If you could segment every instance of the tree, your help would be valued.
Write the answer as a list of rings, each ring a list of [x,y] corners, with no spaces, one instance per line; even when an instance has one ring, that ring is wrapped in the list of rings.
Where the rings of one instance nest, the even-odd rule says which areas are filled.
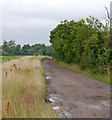
[[[21,53],[22,51],[22,55],[29,55],[30,48],[31,48],[29,44],[25,44],[22,48]]]
[[[103,72],[101,73],[108,72],[104,69],[107,69],[110,63],[110,45],[108,41],[109,39],[109,32],[107,28],[102,24],[100,20],[90,16],[86,19],[86,21],[82,19],[82,20],[76,22],[72,20],[73,21],[68,22],[67,20],[63,21],[55,28],[50,33],[50,41],[55,51],[55,59],[59,61],[63,61],[67,63],[78,64],[80,65],[81,69],[91,69],[94,73],[99,72]]]
[[[35,44],[31,46],[29,44],[25,44],[21,49],[21,45],[18,44],[17,46],[15,43],[15,41],[10,41],[8,42],[4,40],[2,47],[1,45],[2,49],[0,48],[1,51],[0,52],[2,52],[2,55],[5,56],[20,55],[44,55],[53,56],[54,54],[54,50],[52,46],[45,46],[47,45],[43,44],[38,43],[40,44]]]
[[[0,56],[2,56],[2,46],[0,46]]]
[[[16,46],[15,41],[12,41],[12,40],[8,42],[4,40],[2,47],[3,53],[3,55],[10,56],[16,55],[14,53],[15,51],[15,46],[16,48],[15,44]]]
[[[14,55],[21,55],[21,45],[18,44],[15,48],[14,53]]]

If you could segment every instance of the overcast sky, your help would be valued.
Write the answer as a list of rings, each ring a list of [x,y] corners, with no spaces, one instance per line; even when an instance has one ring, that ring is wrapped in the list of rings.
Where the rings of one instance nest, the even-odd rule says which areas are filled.
[[[50,45],[49,39],[50,31],[60,23],[60,21],[62,21],[66,19],[70,21],[71,20],[80,20],[81,18],[85,18],[91,15],[98,18],[104,22],[105,22],[104,18],[106,14],[106,11],[104,7],[105,5],[109,10],[110,8],[110,1],[112,0],[2,0],[2,40],[15,40],[17,44],[21,44],[21,45],[25,44],[29,44],[31,45],[37,43],[43,43],[47,45]],[[0,43],[1,45],[1,41]]]

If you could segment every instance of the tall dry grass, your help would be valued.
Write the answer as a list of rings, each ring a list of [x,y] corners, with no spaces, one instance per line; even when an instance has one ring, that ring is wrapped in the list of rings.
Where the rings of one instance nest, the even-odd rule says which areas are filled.
[[[5,118],[56,118],[57,116],[56,112],[53,110],[51,104],[45,102],[44,99],[46,95],[46,83],[43,70],[42,70],[40,58],[41,59],[43,57],[38,56],[36,57],[23,57],[18,60],[13,60],[3,64],[2,69],[2,111],[2,117]]]

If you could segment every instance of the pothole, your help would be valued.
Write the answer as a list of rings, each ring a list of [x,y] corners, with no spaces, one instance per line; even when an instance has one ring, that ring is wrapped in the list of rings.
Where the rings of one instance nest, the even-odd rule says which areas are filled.
[[[49,98],[49,101],[53,102],[57,102],[61,101],[61,99],[57,98]]]
[[[49,77],[47,76],[46,78],[47,80],[53,77]]]
[[[62,110],[68,110],[68,107],[64,106],[60,106],[59,109]]]
[[[91,99],[96,100],[112,100],[112,97],[94,97]]]
[[[55,106],[57,107],[53,107],[54,110],[59,110],[59,106]]]
[[[95,100],[112,100],[112,96],[93,96],[92,99]]]
[[[98,88],[105,89],[109,89],[111,87],[96,87]]]
[[[68,107],[64,106],[57,106],[52,108],[55,110],[68,110]]]
[[[52,100],[56,101],[60,101],[60,99],[55,98]]]
[[[59,96],[56,94],[50,94],[49,97],[49,101],[54,102],[58,102],[63,100],[57,97]]]
[[[73,85],[69,84],[67,85],[63,85],[66,87],[71,87]]]

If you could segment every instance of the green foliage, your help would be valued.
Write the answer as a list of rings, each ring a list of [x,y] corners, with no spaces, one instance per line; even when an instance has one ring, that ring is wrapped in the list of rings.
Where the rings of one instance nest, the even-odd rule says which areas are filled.
[[[31,45],[27,44],[23,46],[21,51],[22,53],[22,55],[29,55],[30,46]]]
[[[4,40],[2,47],[2,55],[4,56],[8,56],[21,55],[21,47],[18,43],[18,45],[16,45],[14,40],[13,42],[12,40],[8,42]]]
[[[2,46],[0,46],[0,56],[2,56]]]
[[[58,25],[55,29],[51,31],[50,37],[50,41],[52,44],[54,48],[55,52],[55,59],[58,61],[63,61],[67,63],[77,64],[80,65],[81,69],[88,69],[92,71],[94,73],[108,73],[110,66],[110,50],[111,52],[109,41],[109,31],[98,19],[94,19],[96,18],[90,16],[85,20],[87,21],[83,20],[83,19],[77,22],[73,21],[73,20],[69,22],[67,20],[63,21],[60,22],[62,23]]]
[[[10,56],[23,55],[35,55],[33,56],[42,55],[53,56],[54,54],[54,50],[52,46],[45,46],[45,44],[35,44],[31,46],[29,44],[25,44],[22,48],[21,45],[18,44],[17,46],[15,43],[15,41],[10,41],[8,42],[4,40],[3,44],[4,45],[0,46],[0,55],[6,56]]]

